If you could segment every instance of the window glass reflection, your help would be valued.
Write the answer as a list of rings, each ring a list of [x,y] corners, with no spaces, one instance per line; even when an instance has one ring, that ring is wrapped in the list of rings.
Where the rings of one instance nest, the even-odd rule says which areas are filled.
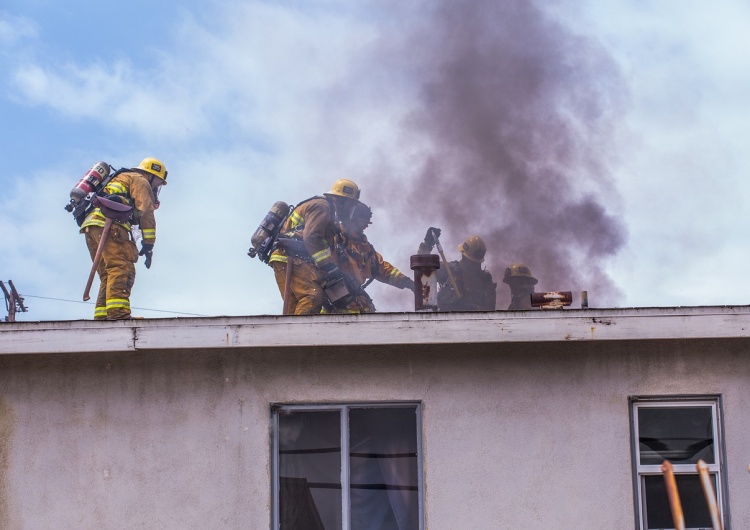
[[[351,408],[349,415],[351,529],[356,530],[417,530],[419,526],[419,501],[416,426],[416,407],[389,407],[385,408]]]
[[[341,435],[339,411],[280,411],[279,416],[279,475],[280,521],[282,530],[338,530],[342,528],[341,487]]]
[[[640,465],[660,465],[665,459],[675,464],[695,464],[700,458],[709,464],[715,464],[712,407],[696,406],[694,407],[640,407],[638,413],[640,457]]]

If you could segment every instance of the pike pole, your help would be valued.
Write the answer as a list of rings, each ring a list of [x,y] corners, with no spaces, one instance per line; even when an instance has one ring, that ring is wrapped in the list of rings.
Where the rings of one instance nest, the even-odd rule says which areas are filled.
[[[455,280],[450,267],[446,259],[442,246],[439,241],[437,233],[432,229],[431,232],[435,241],[436,248],[437,248],[442,260],[445,265],[447,274],[456,295],[459,299],[462,297]]]
[[[675,526],[675,530],[685,530],[685,524],[683,511],[671,462],[665,460],[661,467],[663,473],[674,524]]]
[[[103,250],[113,221],[124,222],[130,219],[134,206],[96,195],[93,199],[93,205],[99,208],[102,214],[105,218],[105,223],[101,237],[93,260],[92,267],[85,289],[83,297],[84,302],[90,299],[90,291],[93,281],[94,276],[101,261]]]
[[[92,266],[85,289],[83,296],[83,301],[88,301],[90,298],[90,292],[95,274],[97,270],[102,257],[103,249],[113,221],[110,217],[106,217],[105,224],[103,230],[92,265]]]
[[[287,315],[289,310],[291,291],[291,285],[293,269],[293,256],[290,255],[290,252],[287,252],[287,264],[285,274],[285,283],[283,301],[283,307],[282,314]]]
[[[714,530],[722,530],[722,525],[719,514],[716,497],[709,473],[708,465],[701,459],[699,459],[696,465],[696,469],[698,470],[701,484],[703,489],[704,495],[710,514],[712,522],[712,526]]]

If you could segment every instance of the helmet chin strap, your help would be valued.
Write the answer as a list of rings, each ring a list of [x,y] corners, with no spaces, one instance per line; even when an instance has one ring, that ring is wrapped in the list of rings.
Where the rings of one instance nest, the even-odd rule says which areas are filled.
[[[161,186],[154,187],[154,179],[159,178],[151,174],[149,181],[151,186],[154,199],[154,210],[158,209],[160,205],[160,202],[158,198],[161,188]]]

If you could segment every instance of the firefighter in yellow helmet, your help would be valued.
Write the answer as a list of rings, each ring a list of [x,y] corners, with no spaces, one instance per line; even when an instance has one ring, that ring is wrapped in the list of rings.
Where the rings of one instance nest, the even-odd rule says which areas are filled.
[[[503,282],[509,285],[511,292],[511,302],[507,310],[527,310],[534,309],[531,304],[531,295],[535,290],[534,285],[538,283],[538,279],[534,278],[530,270],[526,265],[519,263],[515,263],[510,265],[505,269]]]
[[[131,317],[130,296],[135,278],[135,265],[139,256],[145,256],[145,266],[150,269],[156,234],[156,225],[154,211],[159,205],[158,197],[160,189],[167,181],[167,171],[161,161],[154,158],[145,158],[137,167],[119,170],[106,186],[101,194],[110,200],[132,206],[134,211],[128,220],[113,222],[111,226],[102,251],[102,256],[97,269],[100,280],[100,286],[95,307],[94,318],[98,320],[111,319],[127,319]],[[81,225],[81,233],[85,234],[86,243],[93,261],[101,240],[106,220],[100,208],[96,207],[88,214]],[[132,225],[139,225],[142,236],[142,247],[139,254],[131,231]]]
[[[368,313],[375,312],[375,307],[370,297],[364,289],[374,280],[402,289],[407,288],[413,291],[414,285],[413,280],[401,273],[395,266],[384,260],[381,254],[377,252],[364,233],[365,229],[371,224],[372,212],[371,208],[364,203],[359,202],[354,207],[349,215],[339,221],[339,232],[335,237],[334,257],[340,269],[356,282],[357,290],[351,302],[344,308],[336,308],[329,304],[324,307],[325,312],[338,313]]]
[[[438,289],[438,311],[494,311],[496,303],[496,286],[489,271],[481,268],[486,252],[486,246],[484,242],[479,236],[474,235],[467,238],[458,248],[462,256],[459,261],[452,261],[447,263],[456,284],[457,292],[444,265],[437,271]],[[441,230],[431,227],[427,232],[424,240],[420,245],[418,253],[430,253],[435,244],[434,234],[439,238]]]
[[[277,248],[271,253],[269,264],[274,270],[275,277],[285,306],[284,314],[304,315],[320,313],[325,299],[324,288],[326,283],[333,283],[344,278],[344,274],[333,259],[332,248],[337,228],[336,223],[337,216],[345,217],[359,201],[360,189],[352,180],[340,179],[333,184],[331,191],[311,198],[297,204],[288,218],[281,227],[277,241]],[[287,278],[288,264],[291,264],[289,285],[287,287]]]

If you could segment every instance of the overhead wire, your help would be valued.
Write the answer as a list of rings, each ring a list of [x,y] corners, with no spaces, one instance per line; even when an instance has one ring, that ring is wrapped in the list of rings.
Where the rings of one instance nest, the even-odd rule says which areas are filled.
[[[131,306],[132,310],[133,309],[144,311],[149,311],[166,313],[202,317],[208,317],[208,315],[197,314],[193,313],[174,311],[155,309],[141,307]],[[94,302],[85,302],[77,300],[72,300],[40,296],[24,294],[20,296],[26,297],[42,299],[66,302],[84,304],[90,305]]]

